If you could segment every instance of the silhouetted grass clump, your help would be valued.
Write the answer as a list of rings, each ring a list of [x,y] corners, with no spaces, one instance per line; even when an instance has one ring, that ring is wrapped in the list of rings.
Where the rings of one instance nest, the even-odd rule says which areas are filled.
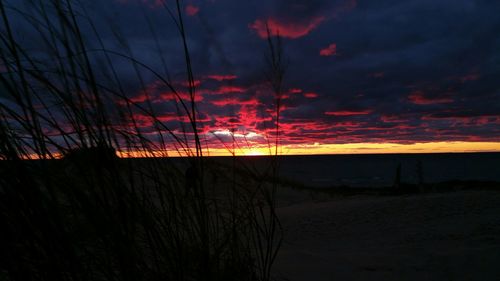
[[[276,186],[253,178],[234,177],[232,184],[207,185],[207,171],[218,170],[204,160],[198,131],[194,80],[182,17],[181,1],[176,1],[172,9],[165,5],[179,32],[185,59],[190,98],[184,101],[170,82],[152,69],[135,59],[125,47],[123,53],[107,50],[96,29],[80,2],[67,0],[27,1],[32,9],[24,12],[6,1],[0,0],[0,65],[0,161],[0,280],[271,280],[271,268],[281,242],[280,227],[275,211]],[[118,57],[137,70],[138,80],[142,81],[141,72],[148,71],[176,95],[180,116],[186,117],[190,125],[181,135],[159,120],[149,101],[139,104],[130,100],[113,61],[112,57]],[[185,192],[186,181],[183,169],[171,161],[160,158],[169,147],[176,147],[180,153],[189,155],[198,175],[196,192]],[[31,53],[19,38],[15,24],[21,22],[37,35],[46,52],[42,54]],[[87,29],[94,31],[99,47],[90,48],[81,31],[83,20]],[[136,113],[147,116],[154,126],[154,132],[145,132],[138,124]],[[95,64],[100,58],[108,71],[105,83]],[[116,156],[136,153],[148,158],[138,160],[123,159]],[[274,85],[278,102],[282,76],[281,72]],[[277,55],[271,40],[272,61],[276,61]],[[153,134],[157,140],[153,141],[146,136]],[[273,71],[279,70],[277,64],[273,64]]]

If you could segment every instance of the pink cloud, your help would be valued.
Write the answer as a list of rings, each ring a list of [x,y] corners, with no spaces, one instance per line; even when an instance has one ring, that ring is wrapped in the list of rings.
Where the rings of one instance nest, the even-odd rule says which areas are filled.
[[[305,93],[304,96],[307,98],[317,98],[319,95],[317,93],[311,92],[307,92],[309,93]]]
[[[150,97],[146,92],[143,92],[138,95],[130,98],[129,97],[129,102],[134,103],[141,103],[147,101],[149,99],[151,99],[151,95]]]
[[[427,97],[424,92],[420,91],[421,90],[417,90],[413,92],[408,96],[408,99],[411,103],[419,105],[440,104],[447,103],[451,103],[455,100],[449,97]]]
[[[256,99],[255,98],[248,100],[241,100],[236,98],[230,97],[232,98],[228,98],[220,100],[212,101],[211,103],[215,105],[220,107],[230,105],[250,106],[256,106],[260,104],[260,102]]]
[[[391,114],[385,114],[381,116],[381,120],[385,123],[402,123],[411,121],[408,118],[404,118],[400,116]]]
[[[500,124],[500,115],[490,114],[486,114],[478,116],[460,116],[460,113],[454,114],[453,115],[453,111],[446,111],[449,114],[429,114],[422,116],[421,120],[428,120],[432,121],[439,120],[444,120],[453,121],[456,123],[461,123],[461,125],[477,125],[496,124]]]
[[[219,94],[236,93],[241,93],[245,91],[245,89],[241,87],[235,86],[223,86],[214,91],[210,91],[215,94]]]
[[[191,99],[190,93],[186,92],[177,92],[178,96],[172,92],[168,91],[159,94],[159,99],[158,99],[153,102],[157,103],[167,101],[177,101],[179,97],[180,98],[184,101],[190,101]],[[203,101],[203,96],[199,94],[195,94],[195,102],[199,102]]]
[[[303,23],[285,22],[274,18],[270,18],[266,20],[257,19],[252,23],[248,27],[256,31],[259,37],[263,38],[267,38],[268,34],[267,31],[266,22],[269,29],[270,35],[275,36],[279,35],[285,38],[296,39],[305,36],[320,25],[326,18],[322,16],[318,16],[309,20],[308,22]]]
[[[193,82],[193,86],[195,87],[199,87],[201,85],[201,81],[199,80],[194,80]],[[188,87],[190,86],[188,81],[183,81],[185,82],[181,82],[181,85],[184,87]]]
[[[293,88],[289,90],[290,95],[291,94],[296,94],[301,93],[304,91],[301,89],[297,88]]]
[[[320,50],[320,56],[331,56],[336,55],[337,51],[337,46],[334,42],[333,44],[331,44],[327,47],[323,49]]]
[[[191,4],[190,4],[186,6],[185,11],[188,16],[193,16],[197,15],[200,9],[199,7]]]
[[[345,0],[340,2],[331,10],[325,10],[323,15],[318,15],[311,18],[303,18],[299,21],[282,20],[284,18],[276,17],[270,17],[266,19],[256,19],[253,23],[249,24],[249,28],[254,30],[257,32],[258,36],[265,39],[268,35],[267,26],[269,29],[270,36],[275,36],[279,35],[285,38],[296,39],[307,35],[324,22],[333,18],[337,18],[342,14],[348,12],[357,6],[357,0]]]
[[[238,78],[238,76],[234,75],[208,75],[207,78],[210,79],[215,80],[220,82],[228,80],[234,80]]]

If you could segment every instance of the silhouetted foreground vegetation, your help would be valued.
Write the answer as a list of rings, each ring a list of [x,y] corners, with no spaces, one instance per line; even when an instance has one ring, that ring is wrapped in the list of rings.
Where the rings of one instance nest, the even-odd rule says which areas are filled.
[[[107,50],[85,9],[79,2],[58,0],[28,2],[33,8],[29,11],[21,11],[6,1],[0,0],[0,61],[2,68],[0,79],[0,174],[0,280],[270,280],[272,266],[281,242],[280,225],[275,213],[275,184],[234,176],[230,184],[208,183],[209,171],[214,170],[204,159],[196,122],[195,87],[179,0],[174,3],[174,8],[164,7],[178,29],[185,56],[190,99],[183,100],[169,80],[134,58],[125,41],[117,35],[117,40],[123,47],[123,53]],[[180,115],[188,119],[191,126],[180,135],[159,120],[149,101],[139,104],[130,100],[112,58],[121,58],[137,71],[138,80],[143,81],[140,73],[147,71],[176,95]],[[186,183],[183,168],[156,157],[174,146],[181,152],[188,155],[199,179]],[[37,35],[45,54],[30,53],[22,41],[15,25],[21,23]],[[148,117],[154,126],[155,132],[146,132],[138,125],[134,115],[138,112]],[[81,32],[82,21],[87,30],[93,30],[98,47],[90,47]],[[121,153],[140,152],[147,160],[129,160],[116,157],[115,150]],[[279,58],[271,40],[272,74],[279,70]],[[282,72],[272,87],[277,93],[279,113],[279,95]],[[186,184],[195,185],[192,192],[186,192]],[[102,62],[98,70],[95,64],[96,60]],[[154,134],[154,142],[146,136]]]

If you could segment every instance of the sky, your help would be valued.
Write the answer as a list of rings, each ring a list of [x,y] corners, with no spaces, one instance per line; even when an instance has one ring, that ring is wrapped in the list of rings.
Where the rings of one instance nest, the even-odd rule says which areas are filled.
[[[269,82],[269,59],[268,35],[281,37],[285,62],[285,71],[280,106],[280,151],[285,154],[488,151],[500,151],[500,16],[500,1],[478,0],[265,0],[244,1],[224,0],[188,0],[181,2],[196,88],[197,118],[204,145],[214,154],[226,154],[235,140],[238,154],[265,154],[274,144],[276,120],[276,96]],[[126,44],[133,56],[173,83],[184,98],[188,97],[186,69],[181,40],[172,19],[163,5],[174,8],[174,1],[165,0],[101,0],[84,4],[106,47],[121,52]],[[113,58],[130,100],[144,104],[149,97],[160,120],[178,133],[189,124],[184,116],[180,118],[173,93],[151,72],[141,69],[142,82],[138,79],[136,70],[119,58]],[[138,123],[147,131],[153,127],[151,120],[137,112]],[[83,30],[90,45],[98,43],[88,26]]]

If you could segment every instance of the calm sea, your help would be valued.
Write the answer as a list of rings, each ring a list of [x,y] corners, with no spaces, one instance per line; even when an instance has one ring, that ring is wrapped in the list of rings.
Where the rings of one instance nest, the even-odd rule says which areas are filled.
[[[429,183],[453,180],[467,180],[500,181],[500,153],[456,153],[444,154],[391,154],[349,155],[320,155],[298,156],[280,156],[280,176],[284,178],[302,183],[309,186],[318,187],[326,187],[335,185],[364,186],[387,186],[393,183],[398,165],[401,165],[401,178],[403,182],[414,183],[418,180],[418,166],[420,162],[424,182]],[[238,157],[238,162],[262,170],[269,168],[270,157]],[[230,158],[217,157],[219,161],[228,162]]]

